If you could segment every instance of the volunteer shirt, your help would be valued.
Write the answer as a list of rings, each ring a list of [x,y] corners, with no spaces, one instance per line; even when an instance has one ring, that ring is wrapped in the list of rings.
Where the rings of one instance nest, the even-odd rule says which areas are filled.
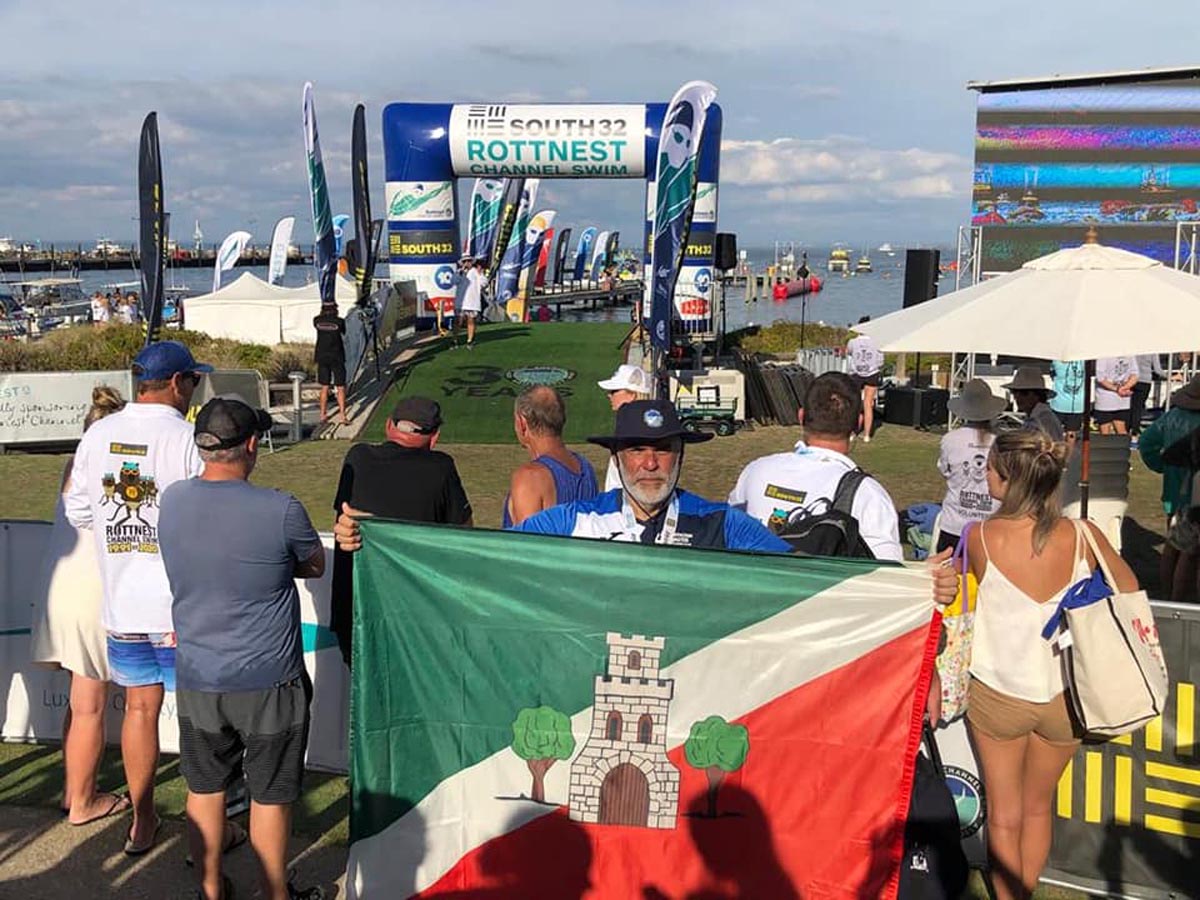
[[[814,515],[827,511],[842,476],[857,467],[851,459],[833,450],[808,446],[798,441],[793,451],[766,456],[753,461],[743,469],[728,499],[729,504],[770,527],[773,522],[782,525],[794,510],[804,508]],[[859,525],[860,534],[877,559],[902,560],[897,511],[891,499],[881,484],[869,476],[859,485],[850,510]]]
[[[323,361],[336,362],[344,360],[345,354],[343,339],[345,331],[345,320],[335,313],[325,313],[314,317],[313,324],[317,333],[314,357],[317,361]]]
[[[1102,387],[1100,382],[1104,381],[1113,384],[1120,385],[1137,373],[1136,361],[1133,357],[1123,356],[1099,359],[1096,363],[1096,379],[1094,408],[1098,411],[1112,411],[1129,410],[1131,403],[1130,396],[1119,396],[1116,391]]]
[[[847,349],[850,373],[862,377],[868,377],[879,373],[883,366],[884,356],[871,337],[863,335],[853,338],[848,342]]]
[[[266,690],[298,677],[304,670],[299,601],[294,575],[295,566],[324,550],[303,506],[290,493],[254,486],[243,480],[215,481],[191,479],[174,484],[163,494],[160,533],[163,560],[172,591],[176,639],[176,680],[179,688],[197,691],[221,692]]]
[[[940,528],[945,533],[959,535],[967,523],[987,520],[998,508],[1000,503],[991,497],[987,483],[987,460],[995,436],[985,429],[982,433],[970,426],[953,429],[942,438],[938,468],[948,484],[942,507]]]
[[[464,276],[465,286],[462,299],[461,308],[464,313],[470,311],[481,312],[482,290],[482,274],[473,266]]]
[[[64,498],[67,518],[77,528],[92,529],[96,543],[104,588],[103,626],[110,631],[125,633],[172,632],[171,593],[161,557],[158,536],[159,503],[163,492],[174,483],[200,474],[203,466],[193,440],[194,428],[176,409],[161,403],[134,403],[127,404],[123,410],[98,421],[83,435],[75,455],[69,489]]]
[[[1081,414],[1083,410],[1083,389],[1085,374],[1084,361],[1070,361],[1054,360],[1051,364],[1052,385],[1056,395],[1049,400],[1050,408],[1056,412],[1066,414]]]
[[[512,530],[518,531],[623,542],[658,543],[699,548],[784,553],[790,552],[790,546],[744,513],[725,504],[712,502],[686,491],[676,490],[674,501],[647,522],[638,522],[625,502],[623,490],[613,490],[589,500],[559,505],[530,516]]]

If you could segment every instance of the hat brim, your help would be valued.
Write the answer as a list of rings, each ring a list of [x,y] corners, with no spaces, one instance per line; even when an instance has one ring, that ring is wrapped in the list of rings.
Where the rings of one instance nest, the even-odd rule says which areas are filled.
[[[1036,391],[1044,393],[1047,399],[1057,396],[1057,392],[1050,388],[1043,386],[1030,386],[1020,385],[1015,382],[1000,385],[1002,389],[1012,391]]]
[[[616,379],[608,379],[597,382],[598,386],[605,391],[609,391],[628,390],[639,394],[644,392],[626,382]]]
[[[1007,401],[993,395],[990,400],[984,402],[980,408],[972,405],[969,409],[964,402],[964,398],[960,396],[950,399],[947,403],[948,409],[957,416],[967,421],[980,421],[992,419],[1007,407]]]
[[[599,445],[613,451],[617,450],[624,446],[636,445],[679,437],[684,444],[702,443],[712,439],[716,436],[708,432],[698,432],[679,431],[679,432],[656,435],[653,439],[646,437],[620,437],[612,435],[591,436],[587,438],[587,442]]]
[[[196,373],[205,374],[211,373],[214,371],[214,367],[209,364],[204,364],[196,363],[191,370]]]

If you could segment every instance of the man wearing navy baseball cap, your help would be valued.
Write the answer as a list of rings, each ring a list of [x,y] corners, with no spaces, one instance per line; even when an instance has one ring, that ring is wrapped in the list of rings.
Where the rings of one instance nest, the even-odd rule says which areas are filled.
[[[174,690],[175,638],[171,612],[172,597],[158,542],[159,495],[171,484],[200,474],[204,467],[185,416],[202,375],[213,368],[197,362],[186,346],[173,340],[149,344],[135,358],[131,367],[137,382],[136,401],[98,422],[84,434],[76,452],[65,500],[66,516],[75,527],[93,531],[99,557],[104,597],[102,622],[107,632],[107,649],[112,680],[126,689],[125,716],[121,739],[123,761],[134,815],[124,851],[133,857],[151,850],[160,824],[154,806],[154,780],[158,756],[158,718],[165,690]],[[74,719],[102,716],[103,710],[71,706]]]

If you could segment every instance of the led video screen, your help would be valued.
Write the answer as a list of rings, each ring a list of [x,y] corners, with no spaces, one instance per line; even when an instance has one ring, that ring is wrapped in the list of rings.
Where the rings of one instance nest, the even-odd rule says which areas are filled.
[[[1176,222],[1200,221],[1200,79],[983,91],[978,100],[972,223],[983,226],[983,271],[1006,271],[1065,246],[1078,245],[1090,224],[1098,228],[1101,242],[1154,257],[1169,266],[1175,263]]]

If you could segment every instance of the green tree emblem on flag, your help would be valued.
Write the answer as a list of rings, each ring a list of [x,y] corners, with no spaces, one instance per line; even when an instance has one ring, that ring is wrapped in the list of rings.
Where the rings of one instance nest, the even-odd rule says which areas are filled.
[[[743,766],[749,751],[748,729],[742,725],[729,723],[720,716],[714,715],[693,724],[684,746],[685,757],[691,766],[704,771],[708,780],[708,817],[713,818],[717,817],[717,797],[720,786],[726,774],[738,770]]]
[[[544,777],[556,760],[568,760],[574,751],[575,742],[567,715],[549,706],[521,709],[512,725],[513,733],[512,749],[521,759],[525,760],[532,776],[531,798],[536,802],[545,803],[544,788]]]

